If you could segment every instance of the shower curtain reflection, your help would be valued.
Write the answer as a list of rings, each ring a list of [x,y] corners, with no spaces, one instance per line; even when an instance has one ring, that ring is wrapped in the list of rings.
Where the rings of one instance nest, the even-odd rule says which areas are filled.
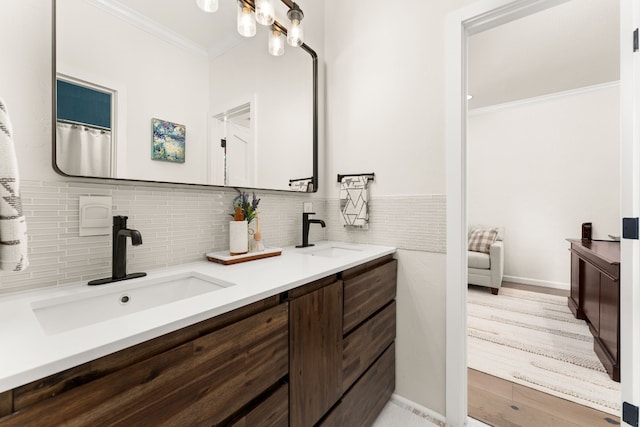
[[[91,127],[86,125],[66,123],[58,121],[57,126],[56,153],[56,159],[59,169],[66,174],[73,175],[111,178],[111,131]]]

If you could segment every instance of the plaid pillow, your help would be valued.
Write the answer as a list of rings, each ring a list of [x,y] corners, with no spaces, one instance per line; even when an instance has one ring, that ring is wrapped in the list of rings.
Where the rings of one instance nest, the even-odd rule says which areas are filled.
[[[477,252],[486,253],[490,253],[490,246],[493,244],[497,237],[498,231],[497,229],[474,229],[471,233],[469,237],[468,244],[468,250]]]

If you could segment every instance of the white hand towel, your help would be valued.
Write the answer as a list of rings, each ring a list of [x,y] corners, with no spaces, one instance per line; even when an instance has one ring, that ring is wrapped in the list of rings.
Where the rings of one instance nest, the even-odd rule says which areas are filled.
[[[15,271],[22,271],[28,266],[27,247],[26,222],[22,209],[22,203],[20,198],[18,168],[14,144],[12,137],[12,128],[5,102],[0,98],[0,270]]]
[[[342,222],[345,227],[350,227],[368,229],[369,214],[368,197],[368,176],[346,176],[341,179],[340,198],[340,205]]]

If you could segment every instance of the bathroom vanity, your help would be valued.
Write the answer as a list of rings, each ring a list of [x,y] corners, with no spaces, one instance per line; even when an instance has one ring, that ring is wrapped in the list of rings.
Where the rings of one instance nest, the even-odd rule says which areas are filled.
[[[51,345],[63,346],[82,336],[93,337],[88,344],[76,343],[61,360],[59,354],[34,356],[35,361],[2,360],[10,369],[0,376],[0,426],[49,425],[123,425],[343,426],[370,425],[390,398],[395,386],[395,305],[397,261],[393,259],[394,248],[365,245],[349,245],[325,242],[311,249],[285,248],[282,256],[230,267],[204,262],[169,269],[172,275],[178,270],[191,271],[231,284],[224,288],[94,324],[42,335],[40,344],[31,345],[30,350]],[[46,291],[13,298],[14,307],[26,302],[33,309]],[[86,289],[73,286],[65,291],[74,295],[87,293]],[[109,334],[110,327],[121,327],[135,320],[136,325]],[[150,272],[152,282],[170,272]],[[98,335],[105,331],[102,346]],[[38,325],[25,320],[26,327]]]

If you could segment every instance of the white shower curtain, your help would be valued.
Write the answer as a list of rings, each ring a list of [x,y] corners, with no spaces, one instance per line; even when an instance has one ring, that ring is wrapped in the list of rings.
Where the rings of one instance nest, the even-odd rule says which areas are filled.
[[[56,154],[57,164],[60,170],[67,174],[96,177],[111,177],[111,131],[94,129],[86,126],[57,122]]]

